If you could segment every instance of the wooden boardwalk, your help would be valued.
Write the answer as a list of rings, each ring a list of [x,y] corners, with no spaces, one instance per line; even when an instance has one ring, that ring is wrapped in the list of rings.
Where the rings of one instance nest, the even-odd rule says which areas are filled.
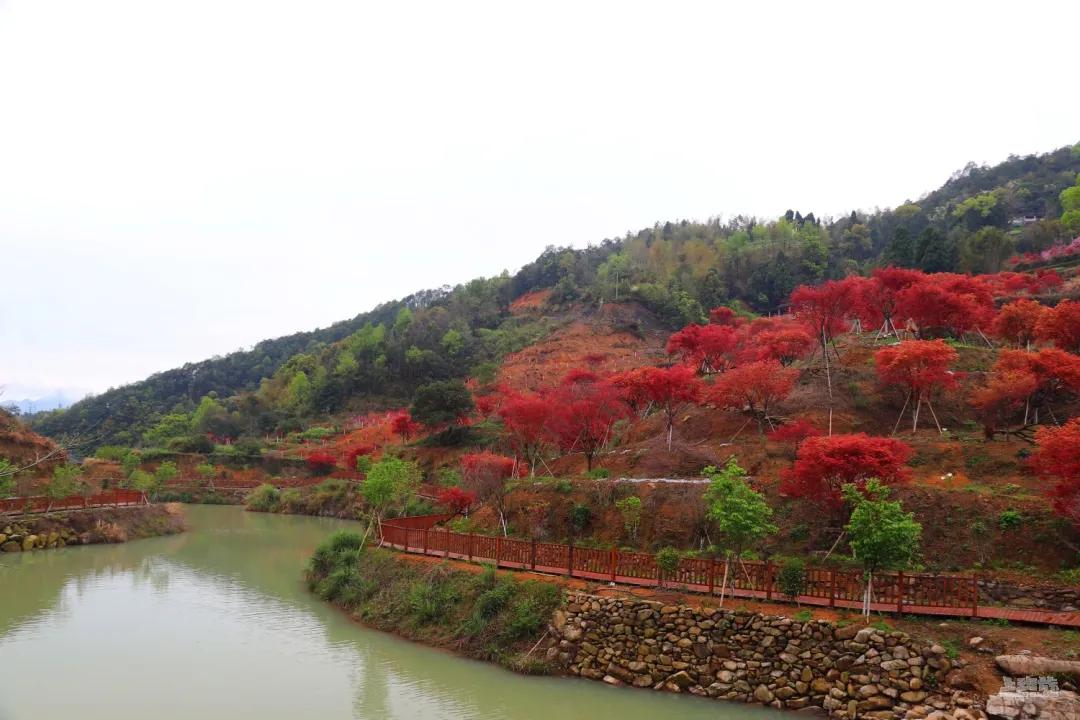
[[[445,521],[448,515],[403,518],[382,523],[383,545],[400,551],[450,559],[491,563],[502,569],[519,570],[631,586],[654,587],[660,586],[718,597],[720,580],[715,568],[724,566],[708,560],[686,559],[674,576],[661,581],[658,569],[640,561],[653,558],[644,554],[532,542],[506,538],[464,534],[432,529],[437,523]],[[1080,613],[981,605],[978,600],[977,586],[973,577],[959,576],[931,577],[898,573],[881,578],[881,591],[889,600],[871,603],[871,611],[883,613],[1003,620],[1012,622],[1080,628]],[[777,590],[770,563],[759,563],[754,568],[727,588],[724,596],[770,602],[788,602],[811,606],[862,610],[861,590],[852,587],[851,579],[860,575],[851,571],[808,568],[808,576],[814,576],[808,586],[818,588],[819,594],[808,593],[791,599]],[[927,594],[926,587],[941,590],[940,594]],[[633,574],[622,573],[621,569],[632,570]],[[937,581],[929,585],[924,579]]]

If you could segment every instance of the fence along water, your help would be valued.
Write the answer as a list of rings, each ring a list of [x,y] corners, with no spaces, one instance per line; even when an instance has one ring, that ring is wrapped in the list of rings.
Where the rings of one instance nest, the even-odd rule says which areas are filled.
[[[719,593],[725,566],[723,559],[681,558],[674,572],[664,573],[652,554],[492,536],[460,533],[435,527],[453,516],[431,515],[386,520],[381,523],[383,544],[406,552],[470,561],[490,562],[501,568],[533,571],[616,584],[667,587],[713,595]],[[874,611],[968,617],[993,617],[1054,624],[1080,626],[1080,613],[1058,613],[979,606],[978,577],[899,572],[874,574]],[[864,584],[862,571],[808,566],[805,571],[805,587],[797,598],[785,596],[779,585],[777,567],[773,562],[745,561],[729,565],[725,596],[768,601],[796,601],[809,605],[861,610]]]

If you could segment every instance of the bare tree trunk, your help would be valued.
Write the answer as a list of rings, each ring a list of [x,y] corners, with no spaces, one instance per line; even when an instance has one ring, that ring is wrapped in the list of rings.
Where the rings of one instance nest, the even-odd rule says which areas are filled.
[[[930,411],[935,423],[940,435],[943,432],[939,421],[937,417],[931,402],[927,399],[926,403]]]
[[[722,578],[720,600],[720,607],[723,607],[724,601],[730,562],[729,556],[725,556],[725,562],[724,573]]]
[[[891,435],[895,435],[898,429],[899,425],[903,418],[911,398],[912,392],[910,389],[905,398],[904,404],[901,410]]]

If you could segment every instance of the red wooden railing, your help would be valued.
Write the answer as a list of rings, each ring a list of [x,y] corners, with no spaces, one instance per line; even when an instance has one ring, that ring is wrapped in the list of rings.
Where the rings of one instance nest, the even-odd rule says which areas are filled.
[[[453,515],[430,515],[386,520],[381,524],[383,544],[402,551],[472,561],[492,562],[498,567],[532,570],[590,580],[635,585],[676,587],[681,590],[714,594],[720,592],[725,565],[722,559],[682,558],[674,572],[663,573],[652,554],[593,548],[501,537],[458,533],[435,526]],[[874,575],[873,611],[920,614],[1001,618],[1080,627],[1080,613],[1031,611],[979,606],[977,577],[900,572]],[[862,571],[819,567],[806,567],[804,592],[796,599],[802,604],[854,609],[862,608],[864,583]],[[771,601],[795,600],[784,595],[779,584],[777,567],[773,562],[747,561],[728,565],[726,596]]]
[[[46,496],[34,496],[0,499],[0,514],[20,515],[69,510],[136,505],[147,502],[145,495],[137,490],[116,489],[104,491],[90,495],[75,495],[57,499],[53,499]]]

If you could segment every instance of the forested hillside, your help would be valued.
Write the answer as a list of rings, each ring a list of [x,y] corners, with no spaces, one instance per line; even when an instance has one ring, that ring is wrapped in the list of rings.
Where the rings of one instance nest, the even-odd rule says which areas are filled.
[[[783,309],[795,287],[867,272],[883,263],[929,271],[998,272],[1015,253],[1035,253],[1061,246],[1080,233],[1080,145],[1037,156],[1014,158],[993,167],[968,166],[924,198],[871,214],[856,211],[832,221],[794,211],[772,220],[742,217],[665,223],[582,249],[551,247],[516,273],[418,293],[327,328],[266,341],[249,350],[190,364],[84,400],[66,410],[37,414],[33,428],[52,437],[76,434],[94,438],[94,443],[204,449],[209,437],[232,438],[301,429],[311,418],[345,410],[356,411],[405,404],[420,386],[436,381],[471,377],[483,382],[493,378],[501,358],[539,340],[566,320],[570,308],[596,308],[607,302],[637,301],[671,329],[705,321],[708,309],[726,305],[740,312],[770,313]],[[511,313],[512,302],[538,290],[549,291],[543,313]]]

